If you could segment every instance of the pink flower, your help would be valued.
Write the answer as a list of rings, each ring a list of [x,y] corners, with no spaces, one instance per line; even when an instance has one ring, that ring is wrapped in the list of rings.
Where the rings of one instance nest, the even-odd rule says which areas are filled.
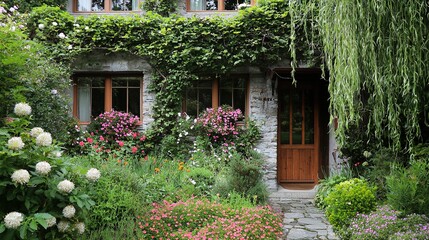
[[[131,153],[136,153],[137,151],[137,147],[133,146],[135,147],[132,147],[131,151],[133,152]]]
[[[120,147],[123,147],[124,146],[124,142],[120,141],[118,143]]]
[[[82,148],[83,147],[85,143],[82,141],[80,141],[79,144]]]
[[[103,136],[100,136],[99,140],[100,138],[100,141],[104,141],[105,140]]]
[[[89,137],[88,136],[87,141],[88,143],[92,144],[93,143],[93,139]]]

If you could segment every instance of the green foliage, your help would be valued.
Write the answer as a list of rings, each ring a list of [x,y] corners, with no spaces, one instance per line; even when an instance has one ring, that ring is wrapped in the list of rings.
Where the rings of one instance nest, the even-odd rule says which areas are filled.
[[[375,188],[369,186],[365,180],[354,178],[353,179],[339,183],[334,188],[325,199],[327,205],[326,212],[329,221],[334,227],[339,229],[349,224],[351,219],[356,216],[357,213],[368,213],[375,209],[376,205]]]
[[[328,206],[326,202],[326,198],[332,191],[336,185],[342,182],[349,180],[351,177],[344,174],[338,173],[340,174],[334,174],[329,176],[328,178],[320,180],[318,185],[317,186],[317,192],[315,198],[315,203],[317,207],[324,209]]]
[[[43,6],[41,5],[46,5],[58,7],[65,11],[66,8],[67,0],[4,0],[4,2],[9,8],[15,6],[17,6],[20,12],[26,13],[31,11],[33,8]]]
[[[364,126],[371,144],[379,146],[388,146],[398,150],[412,146],[420,136],[422,123],[427,121],[427,116],[422,114],[428,108],[427,99],[427,88],[429,69],[429,40],[428,10],[426,1],[412,1],[408,2],[391,0],[375,1],[345,1],[330,0],[319,2],[320,8],[319,12],[320,34],[326,56],[325,60],[329,71],[329,78],[330,106],[331,116],[338,117],[339,126],[336,132],[341,146],[348,141],[347,129],[352,126]],[[373,141],[371,135],[375,137]]]
[[[412,161],[410,166],[407,168],[400,166],[395,166],[392,171],[391,175],[388,176],[386,181],[388,190],[387,195],[387,201],[394,209],[399,210],[407,214],[414,213],[425,214],[429,214],[429,177],[427,173],[429,172],[429,161]]]
[[[255,197],[258,202],[264,202],[267,200],[268,194],[266,187],[262,180],[262,167],[263,161],[259,153],[252,152],[250,156],[246,158],[237,152],[233,152],[229,163],[225,170],[218,175],[216,179],[215,185],[213,188],[213,194],[219,194],[224,197],[228,195],[228,193],[235,192],[251,198]]]
[[[0,238],[5,239],[55,239],[75,236],[77,232],[81,234],[84,229],[76,227],[82,225],[87,212],[94,203],[89,196],[83,189],[100,176],[86,174],[87,178],[83,177],[87,168],[72,164],[69,158],[61,156],[61,149],[51,137],[51,135],[40,128],[29,129],[30,121],[29,110],[27,116],[15,111],[21,117],[16,117],[7,122],[5,127],[0,128],[0,217]],[[6,219],[14,213],[22,215],[22,220],[16,225],[10,225]],[[66,223],[68,227],[62,231],[54,225],[59,223]],[[71,208],[76,211],[71,214],[67,214],[65,208]],[[93,171],[100,173],[94,169]]]
[[[168,134],[174,125],[176,114],[180,109],[183,89],[191,82],[213,73],[224,74],[239,66],[247,64],[263,67],[275,62],[288,55],[289,49],[289,19],[287,4],[279,1],[274,1],[261,7],[252,7],[241,11],[237,17],[227,19],[218,17],[210,18],[190,18],[174,16],[166,18],[156,14],[149,13],[143,16],[91,16],[74,20],[68,13],[62,12],[55,8],[47,7],[36,8],[29,17],[28,32],[31,38],[39,40],[50,47],[52,53],[64,60],[71,59],[81,53],[89,52],[95,49],[103,49],[109,52],[123,51],[147,58],[154,69],[152,90],[156,93],[156,102],[154,108],[154,128],[159,133]],[[63,32],[68,38],[61,39],[57,36]],[[46,27],[42,29],[37,28],[40,23]],[[59,24],[56,26],[51,25],[55,20]]]
[[[109,227],[104,227],[96,229],[83,235],[78,239],[87,240],[106,240],[129,239],[143,239],[142,233],[140,231],[136,231],[135,217],[123,219],[115,220],[115,228]]]
[[[158,14],[165,17],[176,11],[177,7],[177,1],[173,0],[145,0],[147,1],[143,1],[142,7],[145,11],[149,12],[150,11]]]

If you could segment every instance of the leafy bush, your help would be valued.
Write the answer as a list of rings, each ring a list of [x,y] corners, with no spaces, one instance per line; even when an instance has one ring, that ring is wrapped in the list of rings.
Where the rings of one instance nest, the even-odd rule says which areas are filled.
[[[21,12],[29,12],[33,9],[32,8],[41,6],[45,4],[50,6],[54,6],[59,7],[64,10],[66,9],[67,0],[4,0],[5,4],[9,7],[17,6]]]
[[[100,173],[96,168],[89,169],[71,164],[68,158],[61,156],[61,149],[52,138],[51,134],[38,127],[28,129],[30,115],[32,110],[27,103],[19,103],[14,107],[15,118],[10,118],[4,127],[0,129],[0,219],[5,219],[0,224],[0,238],[5,239],[54,239],[81,234],[85,231],[84,219],[87,211],[94,203],[82,188],[99,179]],[[86,178],[81,177],[86,171]],[[57,228],[52,227],[57,224]]]
[[[326,214],[330,223],[336,228],[340,228],[349,224],[351,218],[353,218],[358,213],[368,213],[375,209],[376,203],[375,192],[375,188],[368,186],[368,184],[365,180],[354,178],[353,179],[339,183],[334,188],[328,195],[325,200],[327,205]]]
[[[384,206],[369,214],[358,214],[351,222],[350,226],[343,234],[343,239],[360,240],[370,240],[398,239],[396,240],[405,239],[426,239],[429,235],[429,220],[426,216],[413,214],[404,216],[399,212],[391,209],[386,206]]]
[[[139,221],[138,224],[146,239],[172,238],[185,239],[206,239],[210,238],[215,239],[279,239],[282,235],[281,218],[273,212],[271,208],[267,206],[263,207],[234,209],[218,203],[214,203],[207,200],[191,199],[184,202],[171,203],[166,201],[160,204],[153,204],[153,208],[150,212],[138,217]]]
[[[326,198],[336,185],[342,182],[349,180],[351,177],[344,174],[338,173],[340,174],[336,174],[332,175],[325,179],[321,179],[318,184],[317,187],[317,192],[315,198],[315,203],[317,207],[324,209],[327,207]]]
[[[143,10],[147,11],[151,11],[155,13],[159,14],[162,16],[168,16],[172,13],[176,11],[177,7],[177,1],[173,0],[145,0],[147,1],[143,1],[143,5],[142,6]]]
[[[413,213],[424,214],[429,214],[429,178],[428,174],[429,170],[429,161],[412,161],[408,169],[400,166],[393,167],[392,173],[387,178],[387,201],[394,209],[402,211],[407,214]]]
[[[263,162],[260,155],[256,152],[253,151],[250,157],[245,158],[237,152],[233,152],[229,164],[224,171],[220,173],[216,179],[215,185],[213,188],[213,194],[219,194],[224,197],[229,193],[236,192],[244,195],[248,197],[252,197],[256,196],[258,202],[265,202],[268,195],[266,187],[262,180],[262,166]]]

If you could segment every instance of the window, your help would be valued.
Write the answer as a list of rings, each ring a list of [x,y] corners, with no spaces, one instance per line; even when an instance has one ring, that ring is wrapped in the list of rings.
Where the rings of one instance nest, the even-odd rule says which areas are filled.
[[[235,109],[240,109],[245,114],[247,111],[247,86],[248,78],[244,75],[231,75],[231,76],[218,79],[207,79],[194,82],[193,85],[186,90],[182,110],[191,116],[197,116],[207,108],[217,108],[218,106],[227,105],[231,106]]]
[[[216,11],[216,10],[220,11],[229,10],[238,10],[238,6],[241,4],[247,4],[254,5],[255,1],[253,0],[201,0],[187,0],[187,7],[188,11]]]
[[[135,11],[139,10],[138,5],[139,7],[139,0],[74,0],[74,11],[77,12],[108,12],[131,11]]]
[[[73,108],[74,116],[78,118],[82,124],[87,124],[94,118],[105,111],[109,111],[113,109],[119,111],[129,112],[142,118],[142,96],[141,92],[142,86],[142,76],[109,76],[80,76],[75,78],[74,95],[74,101]]]

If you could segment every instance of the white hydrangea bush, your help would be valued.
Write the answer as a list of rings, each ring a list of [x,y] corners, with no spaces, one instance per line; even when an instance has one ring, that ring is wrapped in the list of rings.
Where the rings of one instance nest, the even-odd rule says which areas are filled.
[[[7,123],[0,130],[5,137],[0,138],[0,151],[5,153],[0,156],[1,163],[0,176],[0,181],[7,184],[0,184],[0,239],[5,239],[8,234],[20,239],[79,239],[78,235],[85,233],[85,224],[83,220],[87,212],[94,203],[84,189],[89,189],[84,185],[93,184],[101,177],[101,172],[95,168],[91,168],[85,173],[81,166],[76,165],[70,161],[70,157],[63,155],[63,149],[55,142],[50,133],[45,132],[43,128],[37,127],[29,128],[31,118],[26,117],[32,114],[31,106],[25,103],[17,103],[14,109],[15,117],[10,120],[11,125]]]

